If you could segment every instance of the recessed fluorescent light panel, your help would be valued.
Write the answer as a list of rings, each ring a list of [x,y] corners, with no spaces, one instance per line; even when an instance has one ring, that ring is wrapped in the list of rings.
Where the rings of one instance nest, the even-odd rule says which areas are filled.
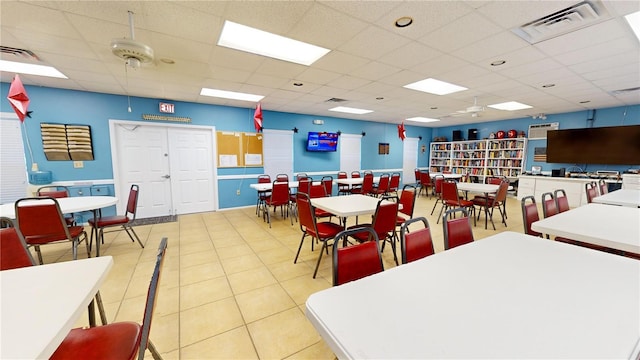
[[[3,60],[0,60],[0,71],[7,72],[11,72],[23,74],[52,77],[57,78],[68,79],[68,77],[63,74],[59,71],[53,67],[49,66],[16,62]]]
[[[207,96],[229,99],[246,101],[257,102],[264,98],[264,96],[251,94],[221,90],[206,88],[202,88],[200,95]]]
[[[466,90],[468,88],[435,79],[430,78],[419,81],[403,86],[406,88],[429,93],[439,95],[444,95]]]
[[[263,31],[229,21],[225,21],[219,41],[218,45],[239,50],[291,62],[309,66],[331,50],[324,48]]]
[[[427,123],[430,122],[434,122],[441,121],[438,119],[422,117],[411,117],[413,118],[408,118],[405,120],[410,121]]]
[[[338,106],[340,107],[335,107],[328,110],[330,111],[341,112],[353,114],[364,114],[374,112],[371,110],[361,109],[348,107]]]
[[[632,13],[625,16],[625,19],[629,24],[638,40],[640,41],[640,11],[634,13]]]
[[[513,111],[527,109],[531,108],[533,107],[522,103],[511,101],[510,102],[498,103],[499,104],[488,105],[488,107],[500,110]]]

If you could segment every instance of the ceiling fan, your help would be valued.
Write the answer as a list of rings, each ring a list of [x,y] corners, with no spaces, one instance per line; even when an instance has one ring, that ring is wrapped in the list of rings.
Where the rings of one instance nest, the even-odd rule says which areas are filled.
[[[473,105],[466,108],[467,109],[457,111],[454,113],[449,114],[448,116],[463,116],[469,114],[473,117],[480,117],[482,112],[483,112],[487,109],[482,105],[478,105],[477,99],[478,98],[474,96],[474,103]]]
[[[149,46],[135,40],[133,20],[133,12],[128,10],[130,31],[131,39],[124,38],[114,39],[111,42],[111,49],[113,54],[120,58],[124,59],[127,66],[137,70],[141,64],[150,63],[154,61],[154,50]]]

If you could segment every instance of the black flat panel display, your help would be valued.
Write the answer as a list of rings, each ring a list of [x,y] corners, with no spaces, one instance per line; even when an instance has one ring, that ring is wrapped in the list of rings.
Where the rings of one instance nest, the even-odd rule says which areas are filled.
[[[338,133],[320,132],[309,132],[307,140],[307,151],[324,152],[332,152],[337,150],[338,137]]]
[[[547,163],[582,164],[599,164],[632,165],[640,164],[640,125],[605,127],[559,130],[547,132]]]

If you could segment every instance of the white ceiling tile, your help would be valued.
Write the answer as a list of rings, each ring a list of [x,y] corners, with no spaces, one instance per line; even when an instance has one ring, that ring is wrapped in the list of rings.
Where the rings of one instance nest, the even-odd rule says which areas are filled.
[[[617,19],[610,19],[610,20],[602,22],[544,41],[536,43],[534,46],[546,54],[555,55],[590,47],[596,44],[614,40],[625,36],[627,29],[623,28]]]
[[[318,60],[312,66],[319,69],[341,73],[349,73],[369,62],[367,59],[336,50],[334,50],[329,53]]]
[[[354,77],[355,76],[344,75],[328,83],[328,86],[334,87],[342,89],[353,90],[363,86],[370,83],[370,80]]]
[[[517,66],[513,66],[508,68],[496,67],[496,71],[501,75],[516,79],[522,77],[524,77],[541,73],[547,71],[560,68],[562,65],[551,59],[544,59],[542,60]]]
[[[402,69],[408,69],[419,64],[442,55],[441,52],[419,43],[415,41],[412,41],[380,57],[379,61],[385,63],[396,66]]]
[[[314,4],[301,18],[295,25],[288,35],[292,37],[295,33],[295,39],[311,43],[318,46],[335,49],[361,32],[369,25],[362,21],[355,19],[336,10],[319,3],[312,3]]]
[[[636,59],[640,59],[640,48],[638,48],[621,54],[584,62],[568,66],[573,71],[579,74],[582,74],[597,71],[609,67],[616,67],[631,64],[637,64]]]
[[[373,81],[378,80],[384,77],[391,76],[396,73],[400,72],[400,69],[380,62],[375,62],[373,61],[359,68],[352,72],[353,76]]]
[[[499,33],[502,29],[495,25],[485,18],[477,13],[470,13],[434,31],[419,39],[419,41],[443,52],[448,53],[458,49],[472,44],[480,40]]]
[[[569,6],[573,5],[573,2],[559,0],[539,1],[517,1],[503,0],[501,1],[494,1],[488,2],[484,5],[478,8],[478,11],[498,25],[505,29],[509,29],[520,26],[524,24],[545,16],[552,14]]]
[[[530,46],[528,43],[510,32],[503,32],[478,41],[452,52],[451,54],[467,61],[472,62],[480,62],[487,59],[494,59],[496,55],[506,54],[525,47]]]
[[[342,75],[338,73],[324,70],[317,68],[309,67],[295,78],[304,82],[309,81],[319,84],[325,84],[331,81],[336,79]]]
[[[376,59],[410,42],[410,40],[400,36],[396,35],[389,31],[384,30],[376,26],[370,26],[358,34],[338,47],[339,50],[352,54],[358,54],[363,57],[370,59]]]
[[[638,47],[637,39],[633,39],[630,37],[616,39],[608,42],[593,45],[589,47],[574,51],[561,54],[554,56],[557,61],[565,65],[569,65],[578,64],[586,61],[590,61],[608,57],[612,55],[626,53],[633,49],[637,49]]]
[[[453,71],[458,68],[471,65],[471,63],[456,57],[448,55],[443,55],[441,56],[422,63],[411,68],[410,70],[417,73],[422,74],[422,76],[419,76],[412,81],[416,81],[431,77],[436,77],[441,74]],[[410,83],[408,82],[402,85]]]
[[[399,2],[387,1],[337,1],[333,0],[327,1],[322,0],[317,2],[323,5],[330,7],[344,14],[351,14],[353,18],[359,19],[367,22],[374,23],[378,21],[382,17],[390,12],[395,7],[399,6]]]

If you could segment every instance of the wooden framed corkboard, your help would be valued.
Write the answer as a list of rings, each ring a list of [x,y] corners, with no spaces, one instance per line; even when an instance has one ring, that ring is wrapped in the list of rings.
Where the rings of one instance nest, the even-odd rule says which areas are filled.
[[[217,131],[217,138],[218,162],[218,168],[231,167],[243,167],[248,166],[263,167],[263,154],[262,145],[263,135],[259,133],[231,132],[225,131]]]

